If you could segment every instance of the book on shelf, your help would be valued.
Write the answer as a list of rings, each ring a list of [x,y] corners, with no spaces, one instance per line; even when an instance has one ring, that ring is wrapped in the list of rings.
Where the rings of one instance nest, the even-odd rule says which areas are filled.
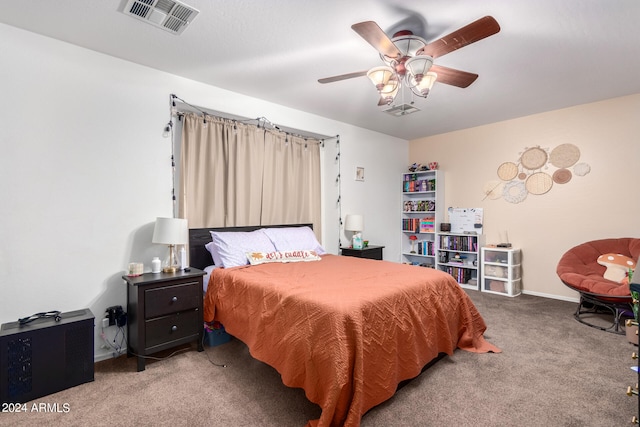
[[[417,245],[417,251],[419,255],[424,255],[435,256],[435,243],[434,241],[426,240],[422,240],[424,241],[419,241]]]
[[[477,243],[477,235],[462,236],[440,235],[440,248],[450,250],[465,251],[476,252],[478,248]]]
[[[413,174],[411,175],[405,175],[405,178],[403,182],[403,192],[430,192],[435,191],[436,187],[436,179],[417,179],[417,175]]]
[[[472,271],[464,268],[457,267],[453,267],[449,266],[444,269],[444,271],[453,276],[458,283],[463,284],[467,284],[472,277]]]
[[[415,218],[403,218],[402,221],[402,230],[404,231],[408,231],[416,233],[419,232],[419,219]]]
[[[426,218],[402,218],[402,230],[417,233],[435,233],[435,220],[431,216]]]

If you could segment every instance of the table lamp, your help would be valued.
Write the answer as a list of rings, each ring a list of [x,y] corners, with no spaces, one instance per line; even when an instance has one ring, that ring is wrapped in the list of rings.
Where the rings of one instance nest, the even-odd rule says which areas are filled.
[[[157,217],[153,235],[152,242],[158,244],[165,244],[169,246],[169,255],[167,259],[163,264],[163,273],[176,273],[181,267],[175,246],[187,243],[188,229],[186,219],[178,218],[163,218]]]
[[[363,243],[361,232],[364,227],[364,221],[362,215],[354,214],[347,214],[345,220],[345,230],[354,232],[352,239],[352,247],[355,249],[363,249]]]

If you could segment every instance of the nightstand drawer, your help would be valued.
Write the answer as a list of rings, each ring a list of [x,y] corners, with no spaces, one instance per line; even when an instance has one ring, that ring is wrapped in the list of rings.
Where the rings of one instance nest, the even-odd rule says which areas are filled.
[[[197,335],[202,327],[201,318],[199,310],[195,309],[190,311],[182,312],[178,314],[161,317],[154,319],[145,322],[146,334],[146,351],[152,350],[154,346],[169,344],[174,341],[193,335]]]
[[[145,318],[148,319],[189,309],[199,307],[200,290],[197,281],[188,282],[188,283],[145,290],[146,307]]]

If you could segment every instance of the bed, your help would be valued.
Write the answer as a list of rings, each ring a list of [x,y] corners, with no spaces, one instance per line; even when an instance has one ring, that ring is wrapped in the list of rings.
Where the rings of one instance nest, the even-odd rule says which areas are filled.
[[[427,364],[442,354],[452,355],[456,347],[473,352],[501,352],[484,339],[485,323],[470,299],[451,276],[441,271],[389,262],[328,254],[307,243],[297,251],[291,248],[291,239],[284,244],[273,242],[277,253],[302,256],[308,251],[310,259],[292,259],[300,262],[266,262],[212,269],[204,300],[204,321],[220,321],[227,332],[245,343],[253,357],[270,365],[279,372],[285,386],[303,388],[308,399],[320,406],[322,411],[319,419],[309,421],[308,426],[358,426],[363,415],[371,408],[392,397],[401,381],[416,377]],[[226,229],[190,229],[190,246],[191,264],[198,268],[206,268],[216,256],[203,248],[223,234],[262,233],[259,227]],[[266,257],[268,246],[262,246],[255,234],[242,243],[229,245],[231,250],[246,251],[247,245],[256,244],[249,252],[261,260]],[[297,227],[285,226],[278,233],[287,232]],[[310,227],[298,227],[310,231]]]

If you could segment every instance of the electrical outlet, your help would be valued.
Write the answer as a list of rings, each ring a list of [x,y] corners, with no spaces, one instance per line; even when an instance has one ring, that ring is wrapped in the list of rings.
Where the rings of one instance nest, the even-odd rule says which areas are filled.
[[[109,317],[106,317],[102,319],[102,327],[104,328],[108,327],[110,322],[108,321],[110,320]]]
[[[113,306],[106,309],[107,319],[108,317],[109,322],[108,326],[112,326],[118,324],[118,326],[123,326],[126,322],[126,314],[121,306]]]

